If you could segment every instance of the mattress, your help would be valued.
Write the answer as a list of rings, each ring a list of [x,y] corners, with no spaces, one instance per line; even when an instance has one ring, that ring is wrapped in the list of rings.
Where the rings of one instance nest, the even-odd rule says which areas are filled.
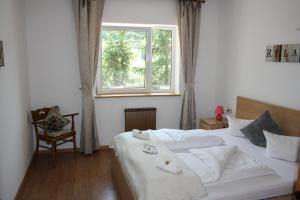
[[[291,162],[269,158],[266,155],[265,148],[254,146],[245,138],[231,136],[228,129],[207,130],[196,129],[184,132],[189,135],[215,135],[223,138],[226,144],[231,145],[236,145],[242,151],[249,155],[253,159],[271,168],[276,171],[276,174],[262,176],[244,179],[225,183],[217,182],[205,185],[209,196],[200,199],[205,200],[250,200],[263,199],[271,197],[280,196],[293,193],[293,191],[297,175],[298,163]],[[168,141],[173,139],[180,140],[180,135],[182,135],[182,131],[178,130],[166,129],[162,132],[175,132],[171,139],[168,134],[165,134],[161,140]],[[129,184],[130,185],[134,185],[138,183],[133,183],[135,179],[130,176],[135,174],[124,165],[120,163]],[[188,150],[188,146],[187,149],[181,149],[180,152],[185,152]],[[122,158],[119,159],[122,161]]]

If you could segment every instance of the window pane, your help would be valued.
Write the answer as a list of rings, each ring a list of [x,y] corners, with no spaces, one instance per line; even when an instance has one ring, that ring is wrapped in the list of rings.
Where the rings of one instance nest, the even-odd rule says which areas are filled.
[[[152,33],[152,89],[156,90],[165,89],[170,90],[171,88],[171,78],[172,70],[171,72],[172,52],[172,31],[170,30],[153,30]]]
[[[147,35],[145,31],[118,31],[102,30],[102,60],[101,81],[101,85],[103,89],[127,88],[145,88],[145,79],[146,57],[146,41]]]

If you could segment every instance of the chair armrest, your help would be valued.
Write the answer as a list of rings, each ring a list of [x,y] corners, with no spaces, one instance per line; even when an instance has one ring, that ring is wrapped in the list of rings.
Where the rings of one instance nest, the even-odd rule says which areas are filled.
[[[65,117],[66,117],[79,115],[79,113],[71,113],[73,114],[68,114],[62,116]]]
[[[47,124],[47,122],[43,120],[39,120],[41,121],[36,121],[31,123],[35,126],[34,127],[36,133],[36,137],[37,136],[42,133],[40,132],[37,125],[39,124],[43,124],[44,126],[45,127],[41,129],[43,129],[43,131],[42,135],[43,133],[48,141],[48,133],[46,128]]]
[[[71,117],[72,118],[71,123],[71,128],[74,132],[75,130],[75,126],[74,117],[77,115],[79,115],[79,113],[73,113],[71,114],[63,115],[63,117]]]

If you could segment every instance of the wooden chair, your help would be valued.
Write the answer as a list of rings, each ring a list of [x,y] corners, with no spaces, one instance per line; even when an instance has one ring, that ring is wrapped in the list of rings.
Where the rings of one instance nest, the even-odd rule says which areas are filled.
[[[54,106],[56,107],[46,107],[31,111],[32,119],[32,123],[34,127],[36,136],[36,153],[38,153],[39,149],[39,147],[42,147],[46,149],[51,150],[54,161],[56,157],[56,147],[63,144],[67,142],[73,142],[74,153],[76,150],[76,133],[75,128],[74,117],[79,114],[77,113],[63,115],[64,118],[71,118],[71,128],[63,132],[63,134],[58,134],[57,136],[52,134],[47,133],[47,129],[41,129],[38,124],[42,124],[45,126],[46,122],[44,120],[50,110],[54,108],[58,108],[58,106]],[[49,145],[51,145],[51,147],[40,145],[40,141],[44,141]]]

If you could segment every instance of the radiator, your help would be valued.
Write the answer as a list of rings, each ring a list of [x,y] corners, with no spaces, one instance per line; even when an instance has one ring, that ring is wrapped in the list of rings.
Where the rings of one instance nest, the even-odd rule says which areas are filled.
[[[156,108],[128,108],[124,110],[125,114],[125,131],[132,131],[132,129],[136,129],[143,130],[151,129],[155,130],[156,128]]]

